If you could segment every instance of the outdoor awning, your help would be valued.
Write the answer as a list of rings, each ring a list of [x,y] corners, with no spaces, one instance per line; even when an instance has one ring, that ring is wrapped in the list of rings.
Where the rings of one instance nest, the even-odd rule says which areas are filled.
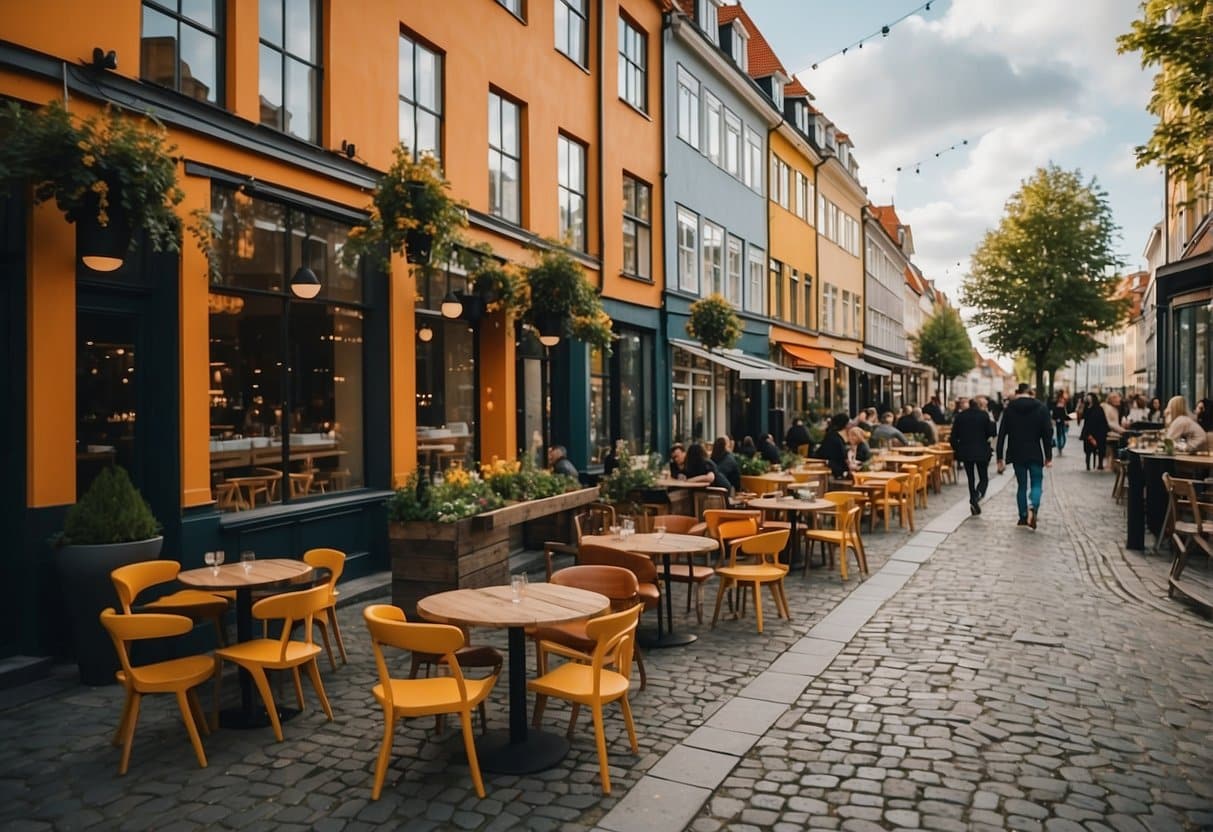
[[[878,376],[888,376],[892,374],[889,369],[875,365],[865,361],[857,356],[837,352],[833,354],[837,361],[850,368],[859,371]]]
[[[879,362],[894,367],[902,367],[909,368],[913,366],[912,362],[906,359],[871,351],[865,351],[864,355],[864,359],[870,359],[874,362]]]
[[[780,342],[780,346],[785,353],[798,363],[817,368],[833,369],[835,365],[834,357],[827,350],[794,344]]]
[[[816,380],[812,375],[795,371],[758,357],[747,354],[737,350],[708,351],[700,345],[686,341],[675,339],[671,342],[677,347],[691,354],[738,373],[739,377],[744,380],[759,380],[803,382]]]

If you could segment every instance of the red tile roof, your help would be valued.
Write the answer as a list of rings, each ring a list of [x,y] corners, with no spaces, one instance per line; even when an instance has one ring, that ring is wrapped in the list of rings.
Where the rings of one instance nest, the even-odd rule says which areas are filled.
[[[870,209],[877,218],[884,229],[891,239],[895,242],[899,242],[899,236],[898,231],[903,225],[895,210],[894,206],[891,204],[886,206],[871,206]]]
[[[741,5],[739,4],[723,6],[718,9],[718,20],[722,26],[739,18],[749,35],[748,56],[749,66],[744,69],[754,78],[763,78],[778,72],[787,77],[791,77],[774,52],[770,45]]]
[[[849,135],[841,131],[837,131],[835,135],[836,141],[840,143],[842,142],[846,142],[850,143]]]
[[[926,291],[926,287],[921,279],[913,269],[908,266],[905,269],[905,282],[916,294],[921,295]]]
[[[784,88],[785,97],[805,97],[812,99],[812,94],[803,85],[797,77],[793,76],[791,82]]]
[[[694,18],[694,4],[695,0],[673,0],[673,4],[690,17]]]

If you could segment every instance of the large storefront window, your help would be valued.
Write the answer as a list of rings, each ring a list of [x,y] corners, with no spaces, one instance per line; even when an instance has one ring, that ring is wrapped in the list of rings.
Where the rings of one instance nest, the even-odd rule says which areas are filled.
[[[1182,395],[1188,402],[1190,407],[1199,400],[1210,396],[1210,391],[1213,362],[1213,314],[1207,301],[1178,307],[1173,314],[1176,395]]]
[[[127,316],[81,310],[78,314],[77,373],[76,395],[77,417],[77,497],[83,493],[103,468],[116,463],[137,478],[139,461],[135,445],[136,418],[138,411],[138,389],[135,321]]]
[[[417,319],[416,402],[418,464],[431,472],[454,465],[471,466],[477,455],[478,407],[478,377],[476,363],[476,337],[473,328],[464,320],[443,318],[438,311],[447,292],[461,292],[467,289],[466,277],[455,272],[432,270],[427,277],[418,279]]]
[[[713,380],[712,365],[705,359],[674,348],[673,390],[674,394],[673,431],[673,441],[680,442],[713,439],[712,428]]]
[[[605,455],[616,440],[622,440],[630,454],[637,455],[653,450],[653,337],[651,333],[619,326],[612,354],[608,359],[596,348],[590,351],[590,405],[588,445],[591,465],[601,464]]]
[[[611,394],[611,387],[609,375],[609,361],[601,348],[595,347],[590,350],[590,380],[589,443],[590,463],[596,465],[602,463],[611,446],[610,426]]]
[[[340,254],[350,226],[291,207],[218,186],[212,190],[212,215],[217,231],[214,253],[218,265],[208,302],[210,317],[210,449],[213,495],[221,511],[240,511],[364,486],[363,285],[357,272],[341,264]],[[306,265],[321,279],[321,292],[314,300],[298,300],[289,289],[290,274]]]

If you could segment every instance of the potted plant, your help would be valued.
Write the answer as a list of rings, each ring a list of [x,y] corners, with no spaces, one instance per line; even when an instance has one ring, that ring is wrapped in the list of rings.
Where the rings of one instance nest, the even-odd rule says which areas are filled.
[[[517,313],[525,307],[527,295],[527,287],[514,264],[501,261],[486,244],[481,243],[463,255],[467,272],[468,283],[475,295],[483,301],[485,313],[503,311],[508,315]]]
[[[714,293],[694,303],[690,306],[690,317],[686,325],[687,334],[708,349],[729,349],[735,346],[742,336],[742,325],[731,304],[720,294]]]
[[[127,564],[154,559],[159,556],[163,541],[160,528],[148,505],[123,468],[111,465],[100,473],[77,503],[68,510],[63,532],[59,539],[56,564],[71,617],[74,646],[82,682],[91,685],[112,684],[118,663],[111,641],[99,621],[99,613],[107,607],[118,607],[117,597],[110,578],[112,570]]]
[[[443,175],[437,160],[428,153],[415,159],[411,151],[402,144],[395,148],[393,164],[376,185],[369,210],[369,221],[350,230],[348,243],[342,251],[347,263],[364,254],[371,256],[386,270],[390,263],[385,253],[402,254],[410,264],[426,266],[432,262],[445,264],[461,242],[460,231],[466,224],[466,205],[451,198],[449,183]]]
[[[601,479],[599,485],[601,500],[615,506],[617,515],[638,515],[641,511],[639,503],[645,499],[645,492],[653,488],[661,465],[660,455],[654,454],[639,464],[633,461],[624,442],[616,442],[616,455],[618,464],[611,474]]]
[[[601,348],[609,354],[614,337],[611,320],[603,308],[599,294],[586,278],[580,264],[566,251],[550,243],[540,254],[537,261],[527,269],[526,274],[529,291],[529,298],[522,316],[524,321],[542,336],[562,337],[566,335]]]
[[[179,251],[182,223],[174,208],[185,198],[177,182],[176,148],[167,143],[167,131],[149,116],[127,116],[111,105],[92,117],[82,118],[72,114],[58,101],[32,111],[11,101],[0,113],[0,186],[9,187],[26,180],[32,185],[35,204],[53,199],[68,221],[78,225],[78,250],[87,265],[100,271],[118,268],[132,244],[132,232],[141,231],[154,251]]]

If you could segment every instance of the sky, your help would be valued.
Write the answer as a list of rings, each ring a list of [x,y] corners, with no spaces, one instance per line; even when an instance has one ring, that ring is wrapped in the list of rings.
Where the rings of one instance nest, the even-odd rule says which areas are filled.
[[[946,0],[913,15],[845,55],[823,59],[923,5],[921,0],[743,0],[744,6],[788,70],[797,75],[816,98],[814,105],[852,139],[862,182],[874,204],[894,203],[903,222],[912,226],[916,263],[957,306],[970,255],[988,229],[996,228],[1007,200],[1037,168],[1051,162],[1095,178],[1107,194],[1122,235],[1116,247],[1130,271],[1144,265],[1142,254],[1149,231],[1162,218],[1163,176],[1157,168],[1136,169],[1133,147],[1148,140],[1154,119],[1144,110],[1151,91],[1152,71],[1142,70],[1138,54],[1117,55],[1115,41],[1139,14],[1139,0]],[[980,333],[970,328],[975,344],[981,349]],[[966,320],[972,310],[960,306]]]

